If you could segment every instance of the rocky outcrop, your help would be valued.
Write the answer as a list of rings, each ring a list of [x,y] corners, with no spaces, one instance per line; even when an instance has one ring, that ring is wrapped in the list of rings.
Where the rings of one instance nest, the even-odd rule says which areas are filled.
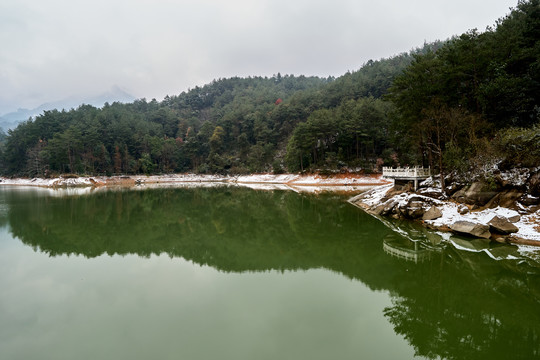
[[[360,196],[355,204],[373,214],[400,219],[422,220],[421,222],[426,228],[442,231],[452,231],[474,237],[507,243],[523,243],[525,237],[531,236],[536,239],[529,220],[524,221],[523,217],[540,211],[540,167],[533,169],[515,169],[511,171],[494,173],[481,181],[476,181],[467,187],[465,178],[449,178],[452,182],[447,184],[445,193],[439,190],[437,179],[430,178],[420,184],[420,188],[416,191],[386,187],[380,191],[368,192],[364,195],[366,200],[364,204]],[[540,246],[540,241],[531,240],[536,246]]]
[[[494,216],[488,223],[489,226],[492,231],[501,234],[508,234],[515,233],[519,231],[519,229],[506,218],[501,216]]]
[[[463,234],[469,235],[475,237],[483,238],[487,239],[491,237],[489,229],[491,228],[487,225],[466,221],[458,221],[453,224],[449,228],[456,232]]]

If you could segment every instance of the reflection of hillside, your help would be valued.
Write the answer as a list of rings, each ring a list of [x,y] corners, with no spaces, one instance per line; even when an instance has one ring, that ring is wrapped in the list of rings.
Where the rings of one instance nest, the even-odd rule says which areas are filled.
[[[12,233],[27,245],[51,255],[76,254],[91,257],[107,254],[137,254],[141,256],[164,253],[214,267],[223,271],[253,271],[319,268],[323,267],[361,281],[373,289],[390,291],[394,305],[386,309],[385,314],[397,332],[405,337],[421,356],[449,358],[536,358],[540,352],[540,314],[538,310],[540,295],[539,269],[524,262],[506,260],[495,262],[484,253],[463,252],[439,244],[426,233],[426,241],[417,244],[426,256],[418,263],[406,261],[383,252],[383,243],[399,249],[415,247],[407,239],[391,231],[377,220],[335,197],[302,195],[286,191],[260,192],[237,188],[214,189],[170,189],[106,192],[80,197],[50,197],[21,192],[0,192],[1,201],[8,207],[7,217]],[[395,229],[410,236],[425,230],[403,226]]]
[[[228,271],[266,270],[271,269],[302,269],[317,267],[337,268],[350,266],[350,254],[359,251],[377,251],[371,245],[389,231],[370,217],[358,212],[339,198],[328,196],[317,197],[282,191],[260,192],[231,187],[216,189],[162,189],[143,191],[117,191],[79,197],[37,197],[20,193],[7,193],[10,209],[8,216],[13,234],[27,244],[51,255],[72,254],[94,257],[103,254],[137,254],[141,256],[166,253],[172,257],[181,257]],[[353,278],[356,271],[352,268],[348,272]],[[365,238],[374,240],[366,244]]]

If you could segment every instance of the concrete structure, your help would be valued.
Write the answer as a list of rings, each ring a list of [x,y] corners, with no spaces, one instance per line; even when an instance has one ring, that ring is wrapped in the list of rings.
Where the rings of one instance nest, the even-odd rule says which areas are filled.
[[[418,180],[424,180],[431,176],[430,168],[425,168],[418,166],[413,167],[396,168],[388,167],[383,167],[383,178],[394,179],[394,184],[399,181],[403,181],[407,182],[412,181],[414,182],[414,190],[416,191],[418,187]]]

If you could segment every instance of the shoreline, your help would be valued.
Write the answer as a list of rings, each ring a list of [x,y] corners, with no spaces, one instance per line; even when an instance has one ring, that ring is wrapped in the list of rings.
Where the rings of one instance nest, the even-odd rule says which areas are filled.
[[[401,193],[387,199],[384,195],[394,187],[392,181],[386,180],[379,174],[368,175],[348,174],[323,175],[276,174],[257,174],[230,176],[187,174],[181,174],[129,176],[131,175],[105,176],[69,176],[48,179],[36,178],[29,179],[21,178],[12,179],[0,177],[0,186],[26,186],[52,189],[67,189],[74,194],[90,192],[100,188],[130,188],[145,189],[150,188],[234,185],[247,187],[256,190],[288,190],[308,193],[331,192],[355,195],[347,201],[379,219],[391,214],[381,214],[380,209],[391,203],[407,208],[407,203],[414,197],[417,201],[419,197],[442,209],[442,216],[432,220],[412,219],[410,221],[419,223],[433,232],[452,233],[450,226],[456,221],[462,220],[487,223],[488,219],[496,215],[508,217],[520,215],[520,220],[514,224],[520,229],[514,234],[492,237],[492,241],[527,246],[540,247],[540,210],[529,213],[512,210],[500,207],[478,211],[471,211],[465,214],[459,214],[460,204],[447,200],[440,200],[413,193]]]
[[[186,184],[233,184],[258,189],[289,189],[294,191],[309,192],[329,191],[350,193],[361,192],[373,187],[391,183],[380,175],[337,174],[328,176],[316,175],[281,174],[277,175],[271,174],[259,174],[228,176],[187,174],[152,175],[133,176],[129,175],[107,176],[69,176],[46,179],[40,178],[16,178],[12,179],[0,177],[0,186],[29,186],[55,189],[62,188],[88,188],[111,187],[143,187],[170,186]]]
[[[499,206],[492,208],[481,208],[473,210],[462,211],[465,206],[448,199],[444,200],[437,199],[416,193],[404,192],[388,195],[393,189],[393,184],[375,188],[353,197],[348,201],[353,205],[360,208],[378,219],[397,218],[423,207],[423,213],[427,213],[430,207],[437,207],[441,213],[435,218],[431,219],[424,217],[409,218],[409,221],[420,224],[430,231],[443,234],[464,236],[463,234],[452,229],[456,222],[468,222],[489,227],[489,224],[494,217],[513,218],[512,224],[517,228],[515,232],[507,233],[493,232],[482,240],[489,242],[503,243],[540,248],[540,210],[533,207],[523,208],[519,211]],[[464,237],[473,240],[483,237],[466,235]]]

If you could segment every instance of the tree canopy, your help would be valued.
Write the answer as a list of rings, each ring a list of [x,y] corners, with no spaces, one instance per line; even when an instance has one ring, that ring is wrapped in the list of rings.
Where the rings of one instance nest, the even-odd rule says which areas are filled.
[[[520,1],[513,10],[484,32],[473,30],[444,42],[439,41],[390,58],[367,62],[359,69],[337,78],[324,78],[276,74],[272,77],[258,77],[218,79],[209,84],[167,97],[161,101],[141,99],[125,104],[120,103],[106,104],[101,108],[83,104],[76,109],[47,111],[1,136],[1,173],[5,175],[30,176],[46,176],[63,173],[94,174],[194,172],[207,173],[231,173],[299,171],[348,167],[372,170],[383,165],[403,165],[424,164],[443,171],[471,168],[485,153],[514,166],[522,157],[511,158],[501,149],[512,134],[537,132],[540,115],[540,0]],[[517,145],[532,154],[539,153],[538,144],[533,141]],[[538,159],[527,157],[523,164],[540,166]],[[512,137],[516,141],[532,136]]]

